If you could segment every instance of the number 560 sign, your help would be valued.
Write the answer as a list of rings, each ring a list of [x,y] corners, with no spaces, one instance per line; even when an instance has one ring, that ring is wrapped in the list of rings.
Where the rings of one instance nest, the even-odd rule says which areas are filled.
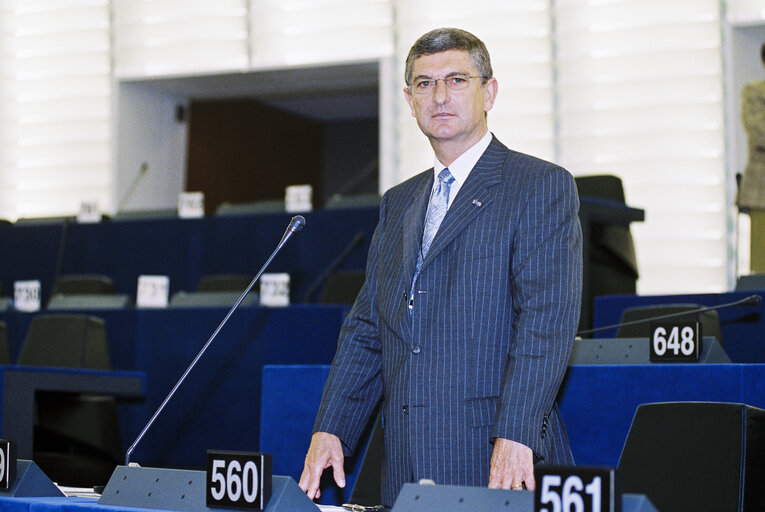
[[[618,512],[615,488],[614,470],[609,468],[575,467],[565,468],[557,467],[540,467],[536,472],[535,512]]]
[[[271,484],[272,472],[270,455],[258,453],[242,453],[207,450],[207,506],[215,508],[219,507],[258,510],[265,510],[271,495]]]

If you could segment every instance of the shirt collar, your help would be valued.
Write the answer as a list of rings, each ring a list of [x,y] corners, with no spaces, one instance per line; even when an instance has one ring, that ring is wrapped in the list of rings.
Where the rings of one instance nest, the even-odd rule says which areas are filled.
[[[491,132],[487,130],[487,133],[475,144],[458,157],[448,168],[458,185],[461,186],[466,180],[469,174],[487,148],[491,141],[492,137]],[[436,157],[434,163],[434,176],[436,180],[439,174],[446,166],[440,162]]]

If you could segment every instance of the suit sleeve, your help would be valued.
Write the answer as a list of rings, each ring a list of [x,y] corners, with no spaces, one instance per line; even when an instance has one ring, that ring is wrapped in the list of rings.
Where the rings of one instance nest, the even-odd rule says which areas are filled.
[[[581,250],[582,237],[578,214],[578,196],[573,177],[561,167],[551,167],[535,173],[533,182],[528,184],[527,200],[513,239],[510,285],[514,314],[513,335],[503,378],[499,405],[492,435],[513,440],[530,447],[539,456],[545,459],[544,430],[567,366],[579,319],[581,300],[582,261]]]
[[[346,456],[352,453],[370,417],[382,394],[382,362],[377,307],[377,292],[379,247],[384,233],[386,196],[380,207],[380,218],[371,242],[367,261],[365,281],[341,329],[336,352],[325,387],[313,431],[332,433],[341,439]]]

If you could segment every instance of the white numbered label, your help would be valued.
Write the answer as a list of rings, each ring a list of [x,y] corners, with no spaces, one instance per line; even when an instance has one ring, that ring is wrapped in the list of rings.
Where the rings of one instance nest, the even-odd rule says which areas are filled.
[[[78,223],[97,223],[101,221],[101,212],[98,203],[95,201],[89,201],[87,202],[82,202],[77,216]]]
[[[31,280],[29,281],[16,281],[14,284],[14,306],[16,310],[26,312],[35,312],[40,310],[41,304],[41,282],[38,280]]]
[[[15,442],[3,439],[0,439],[0,489],[4,490],[9,489],[13,486],[16,474],[17,459],[16,454],[16,447]]]
[[[290,277],[288,273],[263,273],[260,279],[260,304],[264,306],[274,307],[287,306],[290,304]]]
[[[164,308],[168,306],[169,286],[169,276],[143,275],[138,278],[136,301],[136,307],[157,308]]]
[[[204,216],[204,192],[184,192],[179,194],[178,199],[178,216],[182,218],[199,218]]]
[[[294,185],[286,187],[285,192],[285,211],[288,213],[307,212],[312,210],[312,185]]]
[[[685,360],[698,361],[700,354],[701,324],[696,322],[689,323],[669,324],[652,324],[651,329],[651,342],[650,349],[651,361],[672,360]]]
[[[271,493],[271,463],[269,455],[256,453],[241,453],[208,451],[208,459],[207,472],[208,477],[207,490],[207,505],[213,507],[220,507],[254,509],[258,510],[265,509]]]
[[[614,470],[610,468],[583,467],[559,468],[548,467],[539,471],[535,495],[535,512],[613,512],[615,500],[614,491]]]

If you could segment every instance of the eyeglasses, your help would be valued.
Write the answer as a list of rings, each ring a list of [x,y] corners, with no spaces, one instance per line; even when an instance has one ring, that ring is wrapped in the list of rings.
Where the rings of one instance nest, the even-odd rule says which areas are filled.
[[[438,81],[443,81],[447,88],[454,91],[463,90],[468,88],[470,83],[469,79],[474,78],[484,78],[481,76],[476,76],[456,75],[440,79],[425,78],[416,80],[411,86],[411,90],[416,94],[424,94],[432,92],[435,88]]]

